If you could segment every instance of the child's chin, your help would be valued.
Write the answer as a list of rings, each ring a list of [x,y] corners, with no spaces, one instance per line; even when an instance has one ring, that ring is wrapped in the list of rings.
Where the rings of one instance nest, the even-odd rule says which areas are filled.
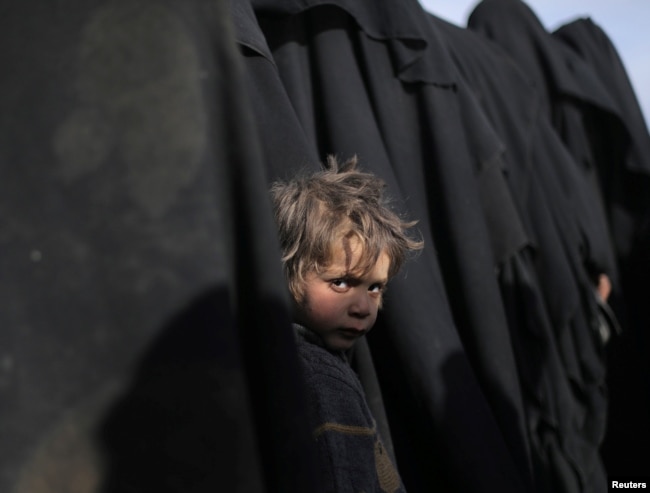
[[[357,339],[333,338],[325,341],[325,345],[329,350],[334,351],[345,351],[351,349],[354,345],[356,343]]]

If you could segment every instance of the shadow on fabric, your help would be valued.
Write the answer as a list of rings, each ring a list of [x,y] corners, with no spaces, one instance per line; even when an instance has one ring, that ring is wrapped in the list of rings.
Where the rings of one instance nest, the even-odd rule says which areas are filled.
[[[213,288],[201,296],[172,320],[144,356],[131,386],[112,408],[100,430],[100,437],[106,456],[107,467],[102,493],[130,492],[185,493],[214,491],[245,492],[260,491],[261,480],[257,446],[254,437],[248,391],[242,366],[239,342],[226,288]]]

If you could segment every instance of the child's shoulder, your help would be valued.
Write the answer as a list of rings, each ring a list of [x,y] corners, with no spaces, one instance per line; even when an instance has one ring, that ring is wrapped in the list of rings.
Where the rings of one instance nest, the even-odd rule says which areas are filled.
[[[343,370],[347,369],[349,366],[342,352],[333,352],[327,349],[318,335],[301,326],[294,324],[294,328],[296,336],[296,344],[298,352],[300,358],[306,360],[309,365],[318,368],[322,367],[327,368],[331,367]]]

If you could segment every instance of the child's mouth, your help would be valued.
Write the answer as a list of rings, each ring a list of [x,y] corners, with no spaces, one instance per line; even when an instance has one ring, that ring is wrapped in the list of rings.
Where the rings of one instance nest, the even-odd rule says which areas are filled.
[[[347,338],[356,338],[360,337],[366,333],[365,329],[344,328],[337,331],[342,335]]]

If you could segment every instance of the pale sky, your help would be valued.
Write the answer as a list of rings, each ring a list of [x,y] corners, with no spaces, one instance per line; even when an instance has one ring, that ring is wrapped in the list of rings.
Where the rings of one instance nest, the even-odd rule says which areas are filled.
[[[525,2],[535,13],[547,30],[552,31],[564,24],[581,17],[589,17],[604,30],[615,46],[625,66],[649,127],[650,121],[650,0],[529,0]],[[466,26],[468,16],[480,0],[419,0],[425,9],[435,15],[462,27]]]

